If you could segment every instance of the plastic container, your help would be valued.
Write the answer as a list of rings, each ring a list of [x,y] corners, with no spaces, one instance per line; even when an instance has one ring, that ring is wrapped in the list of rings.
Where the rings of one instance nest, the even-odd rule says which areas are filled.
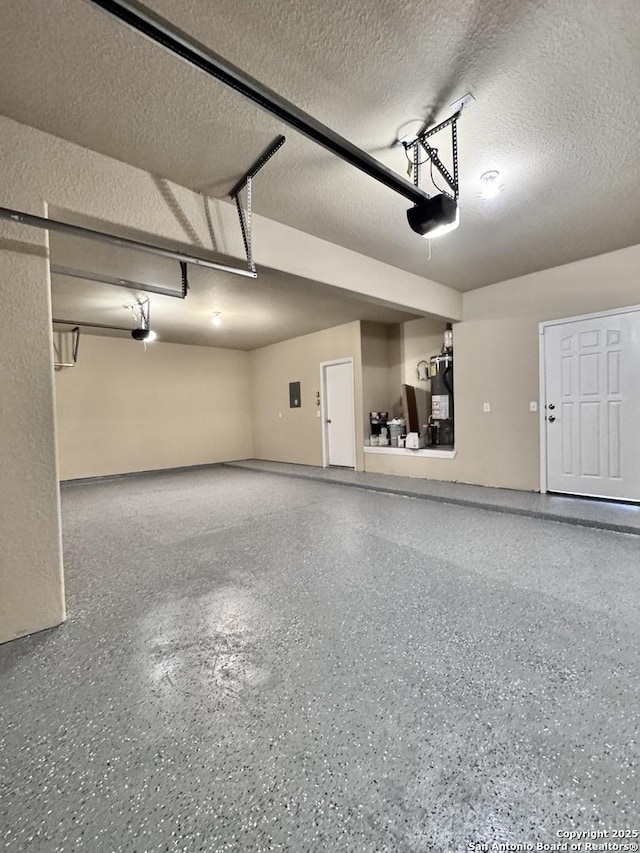
[[[405,423],[403,419],[395,419],[387,422],[387,426],[389,433],[390,445],[394,448],[399,446],[398,438],[405,433]]]

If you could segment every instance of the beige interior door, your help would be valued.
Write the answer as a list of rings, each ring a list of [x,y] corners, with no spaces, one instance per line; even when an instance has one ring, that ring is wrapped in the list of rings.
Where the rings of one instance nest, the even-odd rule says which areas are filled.
[[[355,417],[353,367],[351,361],[325,365],[324,370],[327,464],[331,466],[348,467],[355,468]]]

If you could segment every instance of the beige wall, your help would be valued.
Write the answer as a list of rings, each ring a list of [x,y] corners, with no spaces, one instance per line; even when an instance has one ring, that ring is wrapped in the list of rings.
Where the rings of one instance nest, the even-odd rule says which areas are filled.
[[[360,322],[354,322],[255,350],[250,353],[252,385],[253,437],[254,457],[261,459],[322,466],[322,421],[317,415],[316,395],[320,388],[320,363],[348,356],[354,359],[355,404],[356,408],[356,435],[363,436],[362,412],[363,408],[360,330]],[[288,386],[291,381],[300,381],[302,406],[297,409],[289,409]],[[360,470],[363,465],[362,442],[357,442],[357,465]]]
[[[368,439],[370,435],[369,415],[370,411],[386,411],[393,415],[394,407],[400,395],[400,385],[398,381],[399,367],[396,363],[394,347],[399,336],[399,327],[377,323],[361,322],[362,377],[363,397],[363,439]]]
[[[539,401],[538,323],[542,321],[627,306],[640,303],[640,245],[515,279],[464,294],[464,320],[454,325],[454,372],[456,411],[456,459],[441,460],[370,455],[365,457],[366,470],[380,472],[533,490],[539,489],[539,414],[529,412],[529,401]],[[483,414],[484,401],[491,403],[491,414]]]
[[[148,345],[146,353],[142,345],[130,339],[83,335],[80,346],[78,365],[56,372],[56,402],[60,472],[61,480],[201,464],[247,458],[252,456],[249,354],[241,351],[158,342]]]
[[[404,377],[403,362],[403,324],[397,324],[389,327],[389,357],[390,363],[389,378],[393,403],[391,413],[396,417],[403,417],[402,400],[402,385],[405,381]]]
[[[61,623],[65,615],[53,407],[50,307],[46,234],[0,223],[0,502],[0,642]],[[20,195],[40,215],[45,214],[45,206],[25,192]],[[13,177],[3,169],[3,181],[10,183]]]
[[[441,350],[446,323],[434,318],[422,317],[407,322],[401,325],[401,358],[402,382],[425,388],[427,384],[418,380],[417,371],[417,364],[422,360],[427,360]]]

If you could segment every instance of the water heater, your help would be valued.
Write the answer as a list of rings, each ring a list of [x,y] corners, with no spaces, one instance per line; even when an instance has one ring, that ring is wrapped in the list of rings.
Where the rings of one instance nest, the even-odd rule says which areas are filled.
[[[452,327],[449,323],[445,332],[444,342],[441,352],[437,355],[430,358],[429,365],[429,376],[431,387],[431,412],[428,431],[429,444],[433,446],[454,446],[454,410],[453,387],[453,352]]]

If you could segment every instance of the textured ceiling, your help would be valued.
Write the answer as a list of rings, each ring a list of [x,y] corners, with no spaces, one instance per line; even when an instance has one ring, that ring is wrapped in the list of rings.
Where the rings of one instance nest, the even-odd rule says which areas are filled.
[[[406,168],[403,150],[391,147],[397,128],[411,118],[446,117],[449,103],[470,90],[477,98],[460,122],[461,222],[459,230],[432,243],[433,258],[427,262],[427,244],[406,226],[406,201],[275,121],[240,96],[170,56],[83,0],[3,0],[0,51],[0,113],[212,195],[222,195],[276,133],[284,130],[288,142],[255,182],[255,205],[258,212],[373,257],[463,290],[640,242],[640,160],[637,149],[640,81],[640,4],[635,0],[407,0],[346,3],[342,0],[281,0],[276,5],[250,0],[149,0],[148,5],[399,172]],[[504,191],[492,202],[479,199],[480,173],[493,168],[500,170]]]
[[[247,350],[357,320],[398,324],[416,316],[352,297],[334,288],[262,267],[256,280],[189,266],[190,291],[186,300],[151,294],[151,325],[161,340],[169,342],[226,347]],[[53,264],[180,290],[180,271],[177,263],[152,256],[63,235],[50,233],[50,257]],[[52,279],[53,318],[134,328],[132,312],[124,307],[146,293],[53,274]],[[222,323],[218,328],[212,325],[213,311],[221,312]]]

